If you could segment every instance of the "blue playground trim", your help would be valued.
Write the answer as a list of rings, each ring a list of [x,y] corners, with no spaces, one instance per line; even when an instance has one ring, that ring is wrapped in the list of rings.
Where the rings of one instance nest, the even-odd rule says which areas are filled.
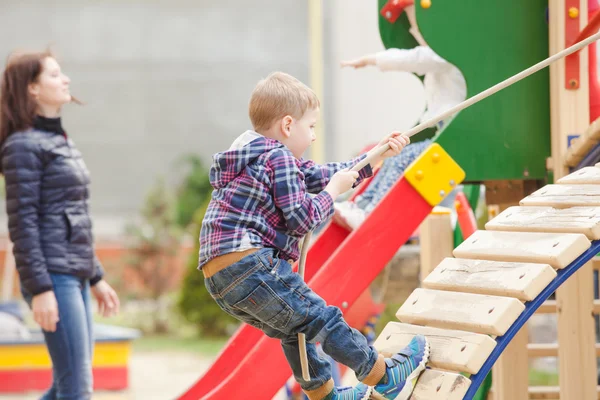
[[[521,328],[540,306],[574,273],[600,252],[600,240],[592,242],[591,247],[565,268],[557,271],[557,276],[533,301],[527,302],[525,310],[503,336],[496,338],[497,345],[496,346],[477,374],[471,376],[471,384],[463,400],[472,400],[476,393],[479,387],[483,382],[494,364],[506,347]]]
[[[598,144],[587,154],[573,170],[576,171],[584,167],[593,166],[599,161],[600,161],[600,144]]]

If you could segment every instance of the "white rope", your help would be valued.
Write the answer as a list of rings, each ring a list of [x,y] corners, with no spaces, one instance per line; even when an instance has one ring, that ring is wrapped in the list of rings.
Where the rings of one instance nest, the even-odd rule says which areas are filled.
[[[600,39],[600,31],[586,39],[569,47],[517,74],[468,99],[437,116],[414,127],[405,133],[406,136],[410,137],[428,128],[468,107],[542,69],[554,62],[575,52],[597,40]],[[352,168],[353,171],[358,171],[368,164],[375,158],[389,150],[389,145],[387,143],[369,152],[367,156]],[[306,344],[304,334],[299,335],[301,361],[303,380],[310,381],[306,351]],[[311,233],[309,232],[305,237],[302,246],[298,272],[303,280],[306,259]]]
[[[306,349],[306,341],[305,334],[299,332],[298,336],[299,344],[300,358],[303,378],[306,382],[311,380],[310,375],[307,356]],[[305,271],[306,260],[307,254],[312,234],[310,230],[305,236],[303,240],[299,262],[298,273],[302,279],[304,279]]]
[[[459,112],[484,99],[548,66],[554,62],[579,50],[600,39],[600,31],[588,38],[573,45],[507,79],[468,99],[437,116],[423,122],[407,131],[404,135],[411,137],[416,134]],[[367,156],[352,168],[353,171],[358,171],[371,162],[375,158],[389,150],[389,144],[385,144],[370,151]]]

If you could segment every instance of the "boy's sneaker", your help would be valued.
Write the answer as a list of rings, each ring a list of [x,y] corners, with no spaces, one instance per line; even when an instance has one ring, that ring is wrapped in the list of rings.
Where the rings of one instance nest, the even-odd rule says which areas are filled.
[[[338,387],[334,388],[333,392],[328,395],[325,399],[328,400],[366,400],[370,399],[371,393],[373,388],[367,386],[362,384],[360,384],[355,387]]]
[[[417,335],[412,340],[408,346],[390,358],[385,358],[386,366],[386,374],[380,383],[374,387],[374,392],[371,398],[376,399],[399,400],[408,400],[413,391],[419,376],[425,370],[430,354],[430,346],[426,338],[421,335]]]

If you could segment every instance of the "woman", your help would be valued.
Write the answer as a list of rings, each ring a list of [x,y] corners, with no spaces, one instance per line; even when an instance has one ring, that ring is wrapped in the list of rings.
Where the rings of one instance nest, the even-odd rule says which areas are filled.
[[[101,314],[108,316],[118,312],[119,300],[115,292],[103,278],[103,270],[94,253],[91,223],[88,206],[90,177],[80,153],[62,127],[60,115],[62,106],[75,100],[69,93],[69,77],[62,73],[58,63],[50,52],[13,54],[8,60],[2,79],[0,91],[0,146],[1,169],[5,179],[9,234],[14,246],[13,251],[23,294],[33,311],[35,321],[41,326],[53,366],[53,385],[42,399],[90,399],[92,392],[92,364],[93,340],[90,292],[96,297]]]

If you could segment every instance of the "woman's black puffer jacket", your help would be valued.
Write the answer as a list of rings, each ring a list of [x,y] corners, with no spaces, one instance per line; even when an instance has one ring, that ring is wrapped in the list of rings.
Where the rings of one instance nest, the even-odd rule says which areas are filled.
[[[58,123],[56,131],[43,130],[36,128],[12,134],[5,141],[0,152],[2,172],[5,178],[9,234],[14,246],[13,252],[22,287],[33,296],[52,289],[49,272],[67,274],[89,279],[92,286],[102,278],[103,270],[95,255],[93,243],[92,225],[88,207],[90,178],[81,154],[60,127],[60,119],[49,119],[41,126],[52,126]],[[40,117],[35,121],[40,122]]]

